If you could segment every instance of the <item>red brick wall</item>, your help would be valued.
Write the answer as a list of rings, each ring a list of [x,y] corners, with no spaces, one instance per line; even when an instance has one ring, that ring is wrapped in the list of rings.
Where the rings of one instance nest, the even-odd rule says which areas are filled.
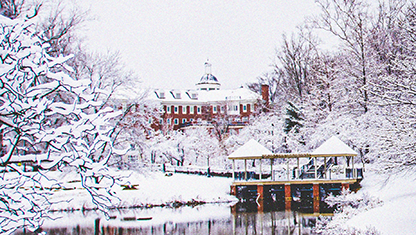
[[[221,105],[215,105],[218,111],[214,112],[213,105],[207,105],[199,106],[201,108],[201,112],[202,113],[198,114],[197,109],[198,106],[193,105],[194,111],[191,115],[190,110],[190,105],[187,104],[186,113],[182,113],[182,105],[177,105],[178,109],[177,113],[174,112],[175,105],[169,105],[171,108],[170,113],[167,112],[167,105],[163,106],[164,113],[162,116],[165,126],[167,123],[167,119],[170,118],[171,120],[171,124],[175,130],[180,128],[182,123],[182,119],[186,118],[186,122],[190,122],[191,118],[195,124],[200,118],[203,121],[207,121],[209,122],[213,120],[217,117],[224,116],[222,115],[227,115],[221,112]],[[247,109],[244,113],[243,108],[243,104],[240,104],[240,115],[236,116],[229,115],[233,118],[240,117],[239,123],[243,121],[242,117],[247,117],[247,119],[252,115],[251,108],[251,104],[246,104]],[[174,125],[174,119],[178,119],[178,125]],[[227,112],[226,107],[224,112]]]

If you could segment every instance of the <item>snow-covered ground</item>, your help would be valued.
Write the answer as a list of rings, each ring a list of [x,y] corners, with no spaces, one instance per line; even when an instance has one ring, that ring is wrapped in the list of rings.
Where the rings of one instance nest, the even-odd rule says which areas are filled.
[[[416,202],[416,173],[405,173],[395,174],[389,177],[386,175],[382,175],[371,172],[367,172],[365,178],[361,183],[362,188],[357,194],[367,194],[371,196],[375,196],[382,200],[382,205],[358,214],[347,221],[346,225],[361,229],[374,228],[382,234],[416,234]]]
[[[385,174],[379,174],[372,171],[366,171],[364,180],[361,183],[362,188],[356,193],[342,195],[336,198],[329,199],[340,202],[343,206],[344,204],[342,213],[335,213],[332,221],[320,230],[324,234],[416,234],[416,212],[416,187],[414,187],[416,179],[416,173],[403,173],[389,175]]]
[[[233,196],[229,195],[231,180],[230,178],[215,177],[209,178],[205,176],[178,174],[167,176],[161,172],[151,172],[144,174],[140,174],[135,172],[131,172],[130,176],[124,181],[133,185],[138,185],[136,190],[123,190],[123,187],[117,186],[114,188],[116,195],[120,200],[115,206],[127,208],[141,206],[145,207],[163,205],[172,205],[176,202],[184,203],[196,201],[209,203],[226,202],[236,202],[237,199]],[[51,210],[66,210],[86,208],[87,209],[95,208],[87,191],[81,187],[80,182],[72,182],[73,176],[71,173],[61,173],[60,178],[66,183],[65,186],[69,188],[76,188],[72,190],[59,190],[50,198],[54,201],[68,201],[64,203],[53,204]]]

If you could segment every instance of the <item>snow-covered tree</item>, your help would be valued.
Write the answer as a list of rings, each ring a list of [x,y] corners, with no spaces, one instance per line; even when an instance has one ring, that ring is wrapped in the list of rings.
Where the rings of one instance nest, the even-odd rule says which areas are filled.
[[[163,135],[160,133],[149,141],[151,162],[154,163],[169,163],[173,165],[183,166],[186,165],[209,166],[216,166],[219,164],[223,164],[221,150],[219,143],[216,137],[211,134],[209,130],[204,127],[191,128],[193,129],[172,131]]]
[[[349,90],[351,102],[356,102],[358,106],[354,107],[366,113],[369,109],[369,95],[366,88],[374,77],[371,64],[373,60],[368,39],[371,29],[373,16],[369,14],[370,10],[368,3],[364,1],[348,0],[320,0],[316,2],[321,9],[320,14],[313,22],[314,27],[325,30],[329,32],[340,40],[342,44],[342,48],[345,52],[345,62],[342,63],[344,72],[343,76],[347,77],[349,81],[348,87],[344,87]]]
[[[84,188],[91,194],[93,202],[101,209],[111,206],[114,200],[111,189],[116,182],[112,172],[107,166],[108,161],[116,151],[113,145],[113,128],[109,121],[120,114],[108,107],[102,109],[102,102],[94,100],[95,94],[105,91],[90,86],[91,79],[74,79],[65,72],[72,69],[64,63],[71,57],[65,56],[51,57],[47,52],[49,45],[39,39],[33,23],[29,20],[11,20],[1,16],[0,21],[0,92],[0,130],[2,142],[0,159],[1,163],[0,231],[8,235],[17,229],[24,227],[35,229],[47,215],[51,191],[42,190],[45,183],[60,184],[59,179],[50,178],[49,171],[53,169],[60,170],[70,168],[77,172]],[[26,172],[22,163],[30,162],[39,168],[34,172]]]

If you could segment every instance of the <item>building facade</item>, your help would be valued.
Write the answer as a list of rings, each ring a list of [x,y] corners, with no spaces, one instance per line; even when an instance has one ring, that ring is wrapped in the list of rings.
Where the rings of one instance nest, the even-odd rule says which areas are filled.
[[[173,90],[155,89],[148,98],[160,104],[161,115],[159,120],[151,120],[153,129],[161,129],[166,128],[175,130],[180,129],[191,128],[197,126],[204,126],[211,128],[220,125],[225,125],[231,129],[240,129],[248,123],[252,117],[259,113],[267,103],[268,99],[268,87],[262,87],[261,95],[243,87],[235,89],[221,89],[221,85],[217,78],[211,72],[211,63],[205,62],[205,73],[196,85],[194,89]]]

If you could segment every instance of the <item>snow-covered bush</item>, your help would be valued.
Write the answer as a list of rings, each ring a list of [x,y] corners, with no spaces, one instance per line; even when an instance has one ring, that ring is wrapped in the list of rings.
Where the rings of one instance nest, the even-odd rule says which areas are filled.
[[[331,207],[335,206],[337,208],[332,218],[320,217],[315,228],[315,232],[319,234],[375,234],[379,234],[375,228],[369,228],[364,231],[346,226],[345,223],[347,220],[360,213],[382,205],[383,203],[381,200],[373,196],[371,196],[365,193],[360,195],[356,193],[352,193],[346,190],[343,190],[340,196],[328,196],[324,201]]]
[[[112,139],[113,128],[110,124],[111,119],[120,115],[109,108],[102,108],[102,103],[94,99],[94,94],[104,91],[93,88],[89,79],[74,79],[65,72],[71,69],[64,64],[70,57],[61,56],[54,58],[45,53],[49,44],[42,44],[34,27],[30,20],[13,20],[0,16],[0,131],[1,135],[0,176],[0,233],[10,234],[17,229],[24,227],[35,230],[47,215],[48,206],[52,203],[47,199],[52,192],[52,185],[59,186],[59,179],[53,179],[47,173],[51,170],[69,168],[77,171],[83,187],[90,193],[96,206],[103,209],[113,204],[111,188],[116,182],[114,174],[106,165],[109,159],[116,150],[113,148]],[[25,163],[33,164],[37,169],[33,172],[26,172]]]

